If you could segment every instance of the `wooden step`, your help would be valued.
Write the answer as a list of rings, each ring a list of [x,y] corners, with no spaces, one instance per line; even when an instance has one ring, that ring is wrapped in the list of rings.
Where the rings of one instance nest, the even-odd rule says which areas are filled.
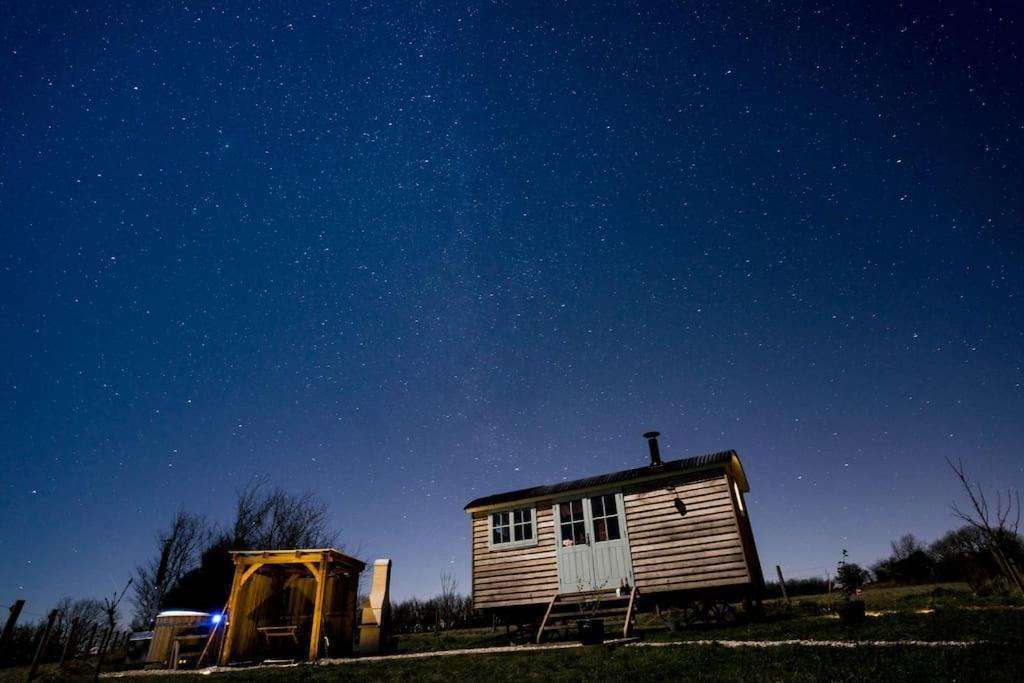
[[[596,609],[592,610],[588,609],[586,612],[582,612],[578,609],[560,612],[553,611],[548,616],[548,621],[557,620],[581,620],[581,618],[599,617],[620,615],[621,616],[626,614],[626,606],[621,607],[610,607],[606,609]]]
[[[601,589],[590,591],[567,592],[559,594],[562,599],[566,599],[576,597],[604,596],[605,595],[614,594],[618,589],[614,588],[606,589]]]
[[[620,631],[625,624],[625,619],[621,617],[614,619],[603,618],[607,632]],[[572,621],[558,622],[550,622],[544,626],[543,631],[554,631],[572,628],[577,620]]]
[[[602,618],[608,626],[615,625],[614,631],[621,629],[624,638],[630,633],[635,616],[637,590],[634,586],[626,596],[616,595],[616,589],[566,594],[555,594],[551,599],[537,633],[537,643],[543,642],[545,632],[566,629],[575,621],[591,618]],[[597,609],[585,608],[580,610],[580,605],[597,603]]]
[[[559,602],[563,604],[577,604],[585,602],[626,602],[631,598],[628,593],[622,596],[616,595],[615,591],[607,592],[576,593],[566,594],[561,594]]]

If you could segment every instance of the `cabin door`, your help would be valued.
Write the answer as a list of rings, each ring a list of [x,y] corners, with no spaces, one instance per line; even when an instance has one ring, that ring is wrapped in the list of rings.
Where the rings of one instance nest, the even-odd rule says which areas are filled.
[[[631,557],[626,532],[621,493],[608,493],[557,502],[554,506],[560,593],[568,593],[617,588],[622,584],[633,585]]]

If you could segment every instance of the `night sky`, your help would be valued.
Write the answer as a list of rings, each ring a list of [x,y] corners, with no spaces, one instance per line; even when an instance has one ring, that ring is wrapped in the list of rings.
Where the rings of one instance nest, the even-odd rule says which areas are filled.
[[[869,565],[906,531],[929,541],[957,524],[947,507],[959,494],[944,458],[959,456],[984,486],[1024,486],[1024,75],[1021,10],[1016,2],[817,3],[412,3],[69,3],[3,2],[0,34],[0,605],[24,596],[28,614],[42,614],[57,597],[110,595],[155,549],[154,535],[180,506],[227,522],[236,490],[258,475],[295,492],[313,490],[328,501],[342,544],[363,559],[394,558],[394,596],[432,595],[448,570],[469,590],[469,523],[462,506],[476,496],[646,464],[644,431],[660,429],[666,459],[735,448],[750,478],[749,508],[766,575],[780,562],[791,577],[825,574],[848,547],[851,560]]]

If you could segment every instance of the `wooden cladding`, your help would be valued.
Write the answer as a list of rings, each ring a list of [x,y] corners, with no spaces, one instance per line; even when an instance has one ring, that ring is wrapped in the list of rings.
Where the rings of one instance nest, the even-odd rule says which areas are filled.
[[[553,518],[551,501],[543,501],[534,506],[537,540],[537,545],[490,550],[488,542],[489,524],[488,513],[475,513],[472,520],[473,538],[473,599],[475,609],[485,609],[518,605],[547,603],[557,591],[558,579]]]
[[[626,487],[624,502],[636,585],[643,592],[705,588],[750,582],[750,574],[727,478],[724,473],[699,480],[646,486]]]
[[[724,469],[685,474],[674,478],[620,485],[634,584],[643,593],[738,586],[760,583],[760,569],[748,522],[734,501],[731,479]],[[472,518],[473,596],[475,608],[486,609],[548,603],[559,590],[559,574],[552,500],[543,500],[530,504],[510,503],[509,508],[533,507],[537,544],[521,547],[489,548],[489,512],[475,512]]]

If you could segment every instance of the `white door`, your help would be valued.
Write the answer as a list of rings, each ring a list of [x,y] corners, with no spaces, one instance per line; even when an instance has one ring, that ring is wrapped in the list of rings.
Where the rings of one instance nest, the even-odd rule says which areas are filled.
[[[560,593],[568,593],[618,588],[621,584],[632,585],[633,577],[629,545],[626,533],[621,493],[607,493],[557,502],[554,506]]]

